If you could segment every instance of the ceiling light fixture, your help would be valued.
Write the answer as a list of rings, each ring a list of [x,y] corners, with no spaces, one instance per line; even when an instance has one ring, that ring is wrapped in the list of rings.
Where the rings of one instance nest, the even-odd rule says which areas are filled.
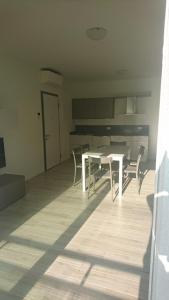
[[[104,39],[107,33],[107,30],[105,28],[101,27],[93,27],[88,29],[87,28],[86,33],[88,38],[92,40],[100,40]]]
[[[116,78],[117,77],[126,77],[124,76],[128,75],[128,70],[126,69],[120,69],[116,70],[114,74]]]

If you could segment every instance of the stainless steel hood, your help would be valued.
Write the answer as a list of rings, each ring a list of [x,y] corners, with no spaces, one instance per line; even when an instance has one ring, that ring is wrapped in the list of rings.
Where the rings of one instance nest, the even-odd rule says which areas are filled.
[[[127,97],[126,102],[126,112],[125,114],[129,115],[136,114],[136,103],[137,97]]]

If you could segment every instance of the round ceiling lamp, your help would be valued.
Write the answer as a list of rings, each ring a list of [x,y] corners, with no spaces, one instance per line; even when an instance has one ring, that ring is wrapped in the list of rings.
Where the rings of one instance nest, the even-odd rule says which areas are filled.
[[[86,33],[88,38],[92,40],[100,40],[104,39],[107,33],[107,30],[105,28],[101,27],[93,27],[88,29],[87,29]]]

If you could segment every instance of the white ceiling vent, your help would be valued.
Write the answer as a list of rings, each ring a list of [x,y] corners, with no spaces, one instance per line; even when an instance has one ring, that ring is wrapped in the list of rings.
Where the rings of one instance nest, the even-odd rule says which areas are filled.
[[[47,84],[55,86],[60,86],[60,88],[63,84],[63,76],[59,73],[55,71],[48,69],[43,69],[39,72],[41,72],[41,83],[43,84]]]

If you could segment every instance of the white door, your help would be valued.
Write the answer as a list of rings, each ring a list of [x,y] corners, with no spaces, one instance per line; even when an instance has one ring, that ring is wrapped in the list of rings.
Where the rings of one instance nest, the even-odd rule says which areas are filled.
[[[50,94],[43,92],[42,95],[42,104],[43,120],[43,124],[44,146],[44,151],[45,169],[47,170],[53,167],[58,164],[59,164],[61,156],[60,153],[60,133],[59,112],[59,100],[57,95]]]

